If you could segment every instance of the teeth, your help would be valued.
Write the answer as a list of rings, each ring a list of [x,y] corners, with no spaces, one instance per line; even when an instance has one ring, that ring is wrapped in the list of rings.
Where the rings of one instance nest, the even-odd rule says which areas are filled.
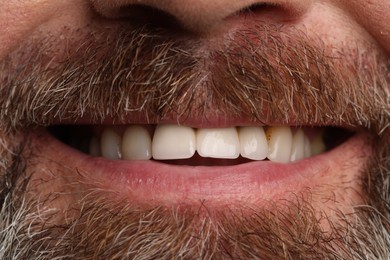
[[[266,158],[268,154],[268,145],[265,133],[262,127],[239,127],[239,138],[240,144],[241,156],[253,160],[262,160]]]
[[[109,159],[116,160],[121,158],[121,147],[120,149],[121,143],[121,138],[116,132],[109,128],[106,128],[103,132],[101,136],[101,152],[102,156]]]
[[[292,147],[291,152],[290,161],[296,161],[305,158],[305,136],[302,130],[300,129],[298,129],[296,133],[294,135],[292,141]]]
[[[91,140],[89,146],[89,154],[96,157],[101,155],[100,149],[101,151],[100,144],[100,143],[97,137],[93,136]]]
[[[141,126],[134,125],[126,128],[122,136],[109,127],[103,130],[100,140],[96,137],[92,137],[89,144],[89,154],[93,156],[102,156],[109,159],[115,160],[119,159],[130,160],[148,160],[152,158],[159,160],[166,160],[187,159],[193,157],[196,151],[201,157],[205,157],[227,159],[235,159],[241,156],[253,160],[263,160],[267,158],[271,161],[282,163],[294,162],[323,152],[326,150],[321,133],[319,133],[310,141],[302,129],[298,129],[294,130],[294,135],[291,127],[285,126],[278,126],[268,127],[266,131],[261,127],[241,127],[202,129],[194,129],[189,127],[174,125],[158,125],[154,132],[153,140],[148,130]]]
[[[323,140],[323,136],[322,133],[320,133],[312,140],[311,145],[311,156],[313,156],[321,153],[325,151],[326,149],[326,147]]]
[[[123,136],[122,145],[122,158],[128,160],[147,160],[151,159],[152,155],[152,143],[150,135],[148,131],[144,128],[140,126],[129,126],[126,130]]]
[[[280,126],[282,127],[272,127],[268,128],[266,133],[268,141],[269,149],[268,159],[272,161],[277,162],[286,163],[290,161],[292,142],[292,133],[290,127]]]
[[[310,157],[312,153],[311,150],[310,141],[305,135],[304,150],[304,154],[305,158]]]
[[[195,132],[192,128],[188,127],[173,125],[161,125],[156,128],[153,139],[152,152],[153,150],[153,158],[158,160],[181,159],[191,158],[195,154],[196,148],[196,141]]]
[[[225,158],[234,159],[239,157],[240,151],[240,145],[236,128],[220,128],[218,129],[198,129],[197,136],[197,147],[199,155],[203,157],[220,158]]]

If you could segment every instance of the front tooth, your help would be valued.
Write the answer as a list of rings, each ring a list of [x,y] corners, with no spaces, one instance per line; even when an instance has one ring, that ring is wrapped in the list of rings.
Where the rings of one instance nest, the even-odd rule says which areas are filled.
[[[189,127],[174,125],[161,125],[156,128],[154,135],[152,146],[152,150],[153,158],[160,160],[180,159],[184,159],[191,158],[195,154],[196,148],[196,138],[194,129]]]
[[[269,127],[266,132],[266,137],[267,135],[269,150],[268,158],[272,161],[277,162],[286,163],[290,161],[291,150],[292,144],[292,133],[290,127],[280,126],[282,127]]]
[[[262,160],[266,158],[268,154],[268,145],[263,127],[240,127],[238,132],[239,136],[241,156],[253,160]]]
[[[302,129],[298,129],[296,133],[294,135],[292,141],[292,148],[291,152],[290,161],[296,161],[304,158],[305,156],[305,137],[304,133]]]
[[[240,153],[240,145],[237,131],[234,127],[232,128],[206,129],[198,129],[197,134],[197,147],[199,155],[203,157],[237,159]]]
[[[148,131],[144,127],[138,126],[129,126],[126,130],[123,136],[122,145],[122,158],[126,160],[149,160],[152,156],[151,137]]]
[[[116,160],[121,158],[121,138],[116,132],[109,128],[105,128],[101,136],[101,152],[102,156],[108,159]]]

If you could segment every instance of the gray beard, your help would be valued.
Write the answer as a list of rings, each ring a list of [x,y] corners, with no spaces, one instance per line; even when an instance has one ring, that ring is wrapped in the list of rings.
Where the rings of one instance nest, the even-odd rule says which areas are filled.
[[[390,259],[390,236],[389,232],[390,206],[389,194],[390,172],[387,149],[382,147],[367,166],[365,182],[366,204],[357,206],[354,214],[346,216],[340,212],[337,218],[328,218],[326,214],[311,207],[308,194],[297,194],[295,201],[284,202],[289,207],[276,206],[267,210],[254,208],[228,209],[210,214],[206,203],[201,203],[197,209],[183,205],[174,208],[160,207],[141,209],[122,202],[112,203],[94,191],[81,202],[82,211],[62,225],[55,224],[54,218],[60,214],[72,216],[72,212],[55,212],[46,205],[56,199],[54,194],[51,198],[29,199],[27,190],[29,179],[24,173],[25,158],[20,155],[22,148],[15,149],[13,155],[8,154],[9,162],[2,184],[0,220],[0,259],[113,259],[122,258],[141,259],[167,258],[204,259],[220,259],[224,258],[245,259],[251,258],[270,259]]]

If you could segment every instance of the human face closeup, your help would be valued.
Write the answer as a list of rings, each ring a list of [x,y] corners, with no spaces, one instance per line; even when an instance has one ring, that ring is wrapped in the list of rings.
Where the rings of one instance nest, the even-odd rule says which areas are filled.
[[[227,0],[68,0],[2,1],[0,11],[0,188],[1,194],[0,228],[0,258],[35,259],[198,258],[325,259],[387,259],[390,255],[390,197],[390,135],[390,3],[386,0],[243,0],[239,1]]]

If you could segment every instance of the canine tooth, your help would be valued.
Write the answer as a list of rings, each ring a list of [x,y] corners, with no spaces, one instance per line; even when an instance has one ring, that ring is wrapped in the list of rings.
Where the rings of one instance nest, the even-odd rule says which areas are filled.
[[[305,158],[310,157],[312,153],[311,154],[311,149],[310,140],[305,136],[304,150],[304,154]]]
[[[268,145],[263,127],[240,127],[238,130],[240,145],[241,156],[253,160],[262,160],[266,158],[268,154]]]
[[[109,128],[105,128],[107,129],[104,129],[102,134],[101,137],[101,152],[102,156],[108,159],[116,160],[121,158],[121,138],[116,132]]]
[[[153,139],[152,146],[152,154],[154,159],[164,160],[175,159],[182,159],[191,158],[194,154],[196,150],[196,141],[195,130],[189,127],[174,125],[161,125],[156,128]]]
[[[276,162],[286,163],[290,161],[291,150],[292,144],[292,133],[290,127],[282,126],[277,127],[271,127],[267,129],[266,134],[268,141],[269,152],[268,157],[269,160]]]
[[[292,147],[291,152],[290,161],[296,161],[304,158],[305,156],[305,137],[304,133],[302,129],[298,129],[296,133],[294,135],[292,141]]]
[[[101,155],[100,150],[101,150],[100,145],[99,139],[95,136],[93,136],[90,141],[89,146],[89,154],[96,157]]]
[[[240,145],[237,131],[235,127],[231,128],[205,129],[198,129],[197,134],[197,148],[199,155],[203,157],[220,158],[237,159],[240,153]]]
[[[122,141],[122,159],[129,160],[149,160],[152,156],[151,137],[148,131],[144,127],[140,126],[129,126],[124,133]]]
[[[325,151],[326,149],[326,148],[325,144],[323,140],[323,136],[322,133],[320,133],[312,140],[311,145],[311,156],[313,156],[321,153]]]

